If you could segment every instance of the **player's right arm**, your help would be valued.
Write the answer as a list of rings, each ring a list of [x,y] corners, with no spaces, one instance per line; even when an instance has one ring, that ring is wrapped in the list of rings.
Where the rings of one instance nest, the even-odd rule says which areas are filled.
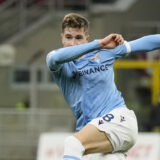
[[[57,50],[54,50],[49,53],[48,54],[46,58],[46,61],[48,66],[51,70],[55,70],[54,71],[59,69],[63,63],[71,61],[80,57],[88,53],[97,49],[99,49],[98,40],[94,40],[94,41],[88,43],[72,46],[61,48]]]
[[[95,40],[91,42],[83,44],[67,47],[52,51],[48,54],[46,60],[47,64],[50,69],[55,71],[59,69],[63,63],[71,61],[80,57],[90,52],[101,48],[106,49],[112,49],[119,45],[123,43],[123,37],[119,34],[111,34],[100,40]]]

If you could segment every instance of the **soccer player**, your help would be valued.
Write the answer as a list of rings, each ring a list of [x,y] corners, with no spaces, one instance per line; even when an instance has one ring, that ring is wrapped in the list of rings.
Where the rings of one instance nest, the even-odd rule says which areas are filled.
[[[138,130],[136,117],[133,111],[128,109],[121,94],[117,89],[114,82],[113,62],[118,58],[120,58],[130,53],[134,53],[140,51],[151,51],[160,48],[160,35],[150,35],[128,42],[123,40],[123,37],[119,34],[111,34],[102,39],[89,42],[89,29],[88,20],[79,14],[71,13],[65,16],[62,22],[62,30],[61,37],[63,48],[51,51],[47,56],[46,60],[49,68],[53,73],[55,80],[61,91],[65,99],[68,103],[76,119],[76,133],[72,136],[66,138],[63,160],[82,160],[84,155],[99,153],[103,155],[110,155],[114,154],[116,155],[113,160],[125,160],[125,153],[135,144],[138,134]]]

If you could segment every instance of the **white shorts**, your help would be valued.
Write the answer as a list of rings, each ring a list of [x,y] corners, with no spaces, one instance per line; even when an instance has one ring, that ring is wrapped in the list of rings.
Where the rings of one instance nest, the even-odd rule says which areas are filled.
[[[135,115],[133,111],[125,107],[120,107],[113,110],[109,113],[97,118],[88,123],[91,124],[95,126],[101,131],[105,132],[113,147],[113,152],[127,152],[135,143],[137,139],[138,135],[138,131],[137,120]]]

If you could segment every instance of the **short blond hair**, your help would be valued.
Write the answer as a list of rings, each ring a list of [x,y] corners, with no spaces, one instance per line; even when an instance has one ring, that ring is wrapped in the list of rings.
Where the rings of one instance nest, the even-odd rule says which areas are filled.
[[[86,18],[79,14],[75,13],[70,13],[66,15],[65,15],[62,22],[62,33],[63,33],[65,28],[68,27],[82,29],[80,28],[84,28],[85,35],[86,34],[88,34],[89,28],[89,22]]]

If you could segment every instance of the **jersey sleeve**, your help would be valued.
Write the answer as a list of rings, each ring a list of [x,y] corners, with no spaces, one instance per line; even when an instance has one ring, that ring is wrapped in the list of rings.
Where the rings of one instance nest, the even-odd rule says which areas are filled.
[[[116,48],[111,50],[115,58],[120,58],[129,54],[130,53],[134,54],[135,53],[142,52],[146,52],[158,49],[160,49],[160,34],[156,34],[154,35],[150,35],[142,37],[138,39],[131,41],[127,41],[129,42],[125,41],[122,45],[117,46]]]
[[[131,52],[131,50],[130,46],[127,41],[124,41],[124,43],[120,45],[119,44],[116,48],[108,50],[108,51],[112,53],[112,54],[115,59],[123,57],[127,55]]]
[[[128,47],[131,49],[129,49],[131,53],[134,53],[144,51],[150,51],[158,49],[160,49],[160,34],[154,34],[156,35],[151,35],[145,36],[141,38],[131,41],[128,42]]]
[[[47,64],[50,69],[50,70],[55,71],[59,69],[63,63],[71,61],[80,57],[88,53],[97,49],[99,49],[98,41],[96,40],[93,41],[88,43],[72,46],[58,49],[59,50],[54,50],[47,54],[46,61]]]
[[[47,54],[46,61],[48,68],[52,71],[56,71],[60,70],[60,69],[62,65],[63,64],[55,64],[55,62],[56,61],[52,60],[54,56],[56,53],[56,51],[54,50],[52,51]]]

